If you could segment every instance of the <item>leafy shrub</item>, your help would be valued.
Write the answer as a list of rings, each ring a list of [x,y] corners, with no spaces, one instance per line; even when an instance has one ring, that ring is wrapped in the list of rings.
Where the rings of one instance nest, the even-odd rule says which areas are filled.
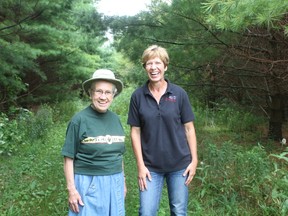
[[[126,134],[128,134],[129,126],[128,128],[127,121],[128,111],[129,107],[130,99],[132,93],[135,89],[131,87],[127,88],[125,88],[121,94],[115,98],[112,104],[110,109],[118,115],[119,115],[120,119],[125,130]]]
[[[271,177],[270,175],[269,181],[274,183],[274,186],[272,190],[271,197],[274,203],[276,203],[278,208],[281,210],[281,215],[287,215],[288,213],[288,186],[287,188],[288,182],[288,177],[287,168],[286,170],[288,163],[288,146],[282,153],[278,154],[271,154],[272,157],[276,158],[276,160],[274,164],[274,172],[272,172]]]
[[[0,113],[0,155],[2,154],[11,156],[12,153],[17,151],[19,147],[19,145],[24,144],[25,144],[25,131],[19,122],[30,117],[30,112],[26,110],[22,109],[18,109],[20,110],[17,118],[11,119],[9,119],[7,115],[3,113]],[[27,125],[25,125],[25,128],[27,128]]]
[[[54,105],[53,106],[53,117],[54,121],[64,122],[68,122],[72,117],[73,115],[79,111],[85,106],[83,101],[79,100],[73,100],[69,101],[62,101]]]
[[[35,114],[26,109],[21,108],[13,110],[10,119],[5,113],[0,113],[0,154],[10,155],[18,150],[19,146],[26,143],[27,141],[36,140],[41,138],[45,136],[53,125],[53,110],[47,105],[42,105]]]
[[[29,126],[26,131],[28,136],[28,139],[33,140],[39,139],[44,137],[48,132],[53,125],[53,112],[52,108],[47,105],[42,105],[38,110],[35,115],[31,116],[26,122]]]
[[[223,126],[225,126],[226,124],[227,129],[228,129],[235,132],[245,131],[249,130],[250,131],[255,131],[255,129],[260,123],[264,123],[265,119],[261,116],[257,116],[256,114],[251,112],[247,112],[243,107],[240,107],[234,104],[228,104],[222,103],[224,104],[218,104],[218,108],[216,112],[218,122]]]
[[[257,128],[265,123],[266,119],[262,116],[260,116],[252,112],[248,112],[244,109],[240,107],[233,104],[227,104],[224,102],[221,104],[215,104],[215,108],[211,109],[207,107],[197,106],[194,110],[195,116],[196,114],[196,119],[195,123],[197,126],[196,128],[199,130],[204,130],[208,128],[211,130],[219,130],[223,131],[225,130],[235,132],[240,132],[249,131],[255,133],[255,128]]]
[[[128,87],[130,88],[125,88],[121,94],[115,98],[111,106],[111,110],[112,110],[118,114],[119,115],[127,115],[129,107],[130,99],[132,93],[135,89],[136,88]]]
[[[248,213],[255,211],[255,215],[285,215],[288,211],[288,190],[287,186],[288,180],[287,167],[280,165],[279,161],[273,165],[266,152],[263,146],[259,144],[249,149],[228,141],[221,144],[208,143],[203,147],[199,153],[203,156],[203,160],[199,165],[196,177],[197,181],[200,185],[198,193],[199,198],[204,202],[208,202],[207,205],[211,205],[211,208],[222,209],[221,214],[238,215],[241,213],[241,208],[245,208],[241,214],[245,215],[244,211]],[[282,158],[284,154],[280,154],[278,158]],[[218,206],[220,202],[224,209]]]
[[[282,216],[287,215],[288,209],[288,181],[287,162],[288,148],[282,153],[268,156],[267,151],[263,146],[247,143],[246,137],[242,136],[240,141],[232,139],[235,133],[227,129],[226,117],[232,115],[234,108],[226,108],[218,111],[196,107],[196,123],[199,151],[199,163],[196,175],[190,186],[188,214],[195,215],[277,215]],[[0,212],[4,215],[67,215],[67,194],[65,188],[66,183],[63,174],[63,159],[59,153],[65,136],[66,123],[61,122],[71,118],[73,114],[82,108],[85,103],[80,101],[62,102],[52,108],[46,105],[40,107],[35,114],[28,111],[21,111],[11,119],[0,113],[0,149],[3,154],[8,152],[11,156],[15,150],[21,149],[17,155],[7,162],[6,158],[0,156],[0,179],[0,193],[2,197],[0,201]],[[127,139],[127,151],[124,158],[126,177],[126,182],[128,189],[126,200],[127,215],[137,215],[139,204],[138,188],[136,176],[137,172],[137,167],[130,141]],[[124,127],[128,130],[126,122],[130,97],[134,88],[127,88],[116,98],[111,107],[120,117]],[[166,190],[164,190],[163,197],[160,204],[159,215],[166,215],[169,210]],[[238,121],[244,121],[254,119],[249,117],[245,118],[240,113],[235,113],[235,122],[238,115]],[[18,144],[23,143],[27,134],[31,137],[30,143],[23,148]],[[40,136],[45,136],[45,148],[41,146],[43,142]],[[206,131],[209,127],[214,130]],[[278,150],[274,147],[274,152]]]

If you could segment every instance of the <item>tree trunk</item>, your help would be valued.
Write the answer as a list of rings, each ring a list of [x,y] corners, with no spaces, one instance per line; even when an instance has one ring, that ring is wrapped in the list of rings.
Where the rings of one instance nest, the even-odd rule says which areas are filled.
[[[268,138],[272,139],[276,141],[280,141],[282,138],[282,126],[284,119],[284,102],[283,100],[284,98],[285,97],[280,94],[276,94],[276,95],[271,96],[271,107],[270,114],[269,127]]]

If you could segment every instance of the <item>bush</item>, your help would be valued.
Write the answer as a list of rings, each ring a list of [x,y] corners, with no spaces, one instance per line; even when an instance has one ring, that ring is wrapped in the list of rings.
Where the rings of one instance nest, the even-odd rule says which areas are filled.
[[[71,101],[63,101],[58,103],[53,106],[53,118],[54,122],[68,122],[76,112],[80,111],[85,105],[84,105],[83,101],[79,100],[73,100]]]
[[[27,124],[21,125],[21,121],[28,119],[31,115],[31,114],[28,110],[22,109],[18,109],[18,113],[15,119],[9,119],[7,115],[3,113],[0,113],[0,155],[6,155],[11,156],[12,154],[13,153],[17,151],[19,147],[19,145],[25,144],[25,131],[28,129]]]
[[[230,132],[224,122],[233,114],[232,107],[216,111],[206,110],[196,106],[196,131],[197,129],[199,163],[196,175],[190,186],[188,215],[272,215],[283,216],[288,214],[288,181],[287,162],[288,148],[282,154],[277,154],[277,148],[274,144],[274,154],[269,155],[264,147],[256,142],[247,141],[247,137],[242,135],[240,139],[234,140],[235,132]],[[0,202],[0,215],[67,215],[67,199],[66,184],[63,172],[63,159],[60,153],[65,137],[66,122],[76,112],[86,105],[80,101],[64,102],[51,108],[47,105],[41,106],[35,114],[26,110],[20,110],[10,119],[4,114],[0,113],[0,149],[2,153],[0,157],[0,191],[2,198]],[[137,167],[131,144],[131,140],[127,138],[126,146],[128,150],[124,156],[127,190],[126,205],[127,215],[137,215],[139,203],[137,176]],[[134,88],[127,88],[113,102],[111,109],[119,115],[126,130],[126,135],[129,136],[128,129],[126,122],[130,96]],[[169,211],[167,193],[165,188],[158,215],[166,215]],[[17,157],[12,156],[9,160],[1,156],[5,153],[10,155],[19,149]],[[27,134],[32,138],[28,144],[22,149],[23,140],[27,140]],[[236,112],[234,117],[238,116],[238,121],[244,121],[243,116]],[[41,145],[45,138],[45,148]]]
[[[217,118],[219,122],[222,126],[226,126],[228,130],[235,132],[251,131],[255,132],[255,128],[257,128],[260,124],[265,122],[266,120],[261,116],[257,115],[257,113],[250,112],[239,106],[235,104],[228,104],[224,103],[222,104],[218,104],[216,114],[217,114]]]
[[[119,116],[123,126],[127,135],[129,134],[129,130],[130,128],[127,124],[128,109],[129,109],[130,98],[132,93],[135,89],[131,87],[127,88],[125,88],[121,94],[115,98],[112,104],[110,109],[114,112]]]
[[[287,166],[288,164],[288,146],[282,153],[278,154],[273,154],[269,155],[274,159],[275,159],[274,166],[274,172],[272,172],[269,181],[274,183],[274,187],[272,188],[271,197],[274,203],[276,203],[278,208],[281,209],[281,215],[287,215],[288,213],[288,186],[287,188],[288,182]]]
[[[287,184],[288,182],[287,167],[280,165],[279,160],[273,164],[264,148],[259,144],[251,148],[240,146],[228,141],[221,144],[208,143],[200,150],[200,159],[203,154],[203,161],[199,164],[195,183],[201,184],[196,189],[198,196],[206,206],[211,206],[215,214],[215,209],[221,209],[221,214],[236,215],[249,215],[249,212],[253,212],[257,215],[285,215],[288,211],[288,193]],[[220,203],[223,208],[220,208]]]
[[[47,135],[54,123],[53,120],[53,110],[50,106],[46,105],[42,105],[35,114],[29,110],[21,108],[15,109],[10,111],[10,117],[3,113],[0,113],[0,154],[6,155],[10,155],[18,150],[19,146],[25,144],[28,140],[30,143],[35,140],[40,139]]]
[[[28,136],[28,139],[32,140],[36,140],[44,137],[48,132],[53,125],[53,112],[52,108],[47,105],[42,105],[37,111],[34,115],[31,116],[31,118],[25,120],[24,123],[26,123],[28,126],[26,132]]]
[[[227,104],[224,102],[221,104],[215,104],[215,106],[212,110],[207,107],[197,106],[196,113],[196,117],[201,115],[202,119],[196,118],[196,122],[200,122],[202,126],[207,127],[221,127],[221,129],[225,128],[230,131],[236,132],[251,131],[255,132],[255,128],[257,128],[260,124],[264,124],[266,120],[263,116],[260,116],[252,112],[248,112],[242,107],[237,106],[233,104]]]

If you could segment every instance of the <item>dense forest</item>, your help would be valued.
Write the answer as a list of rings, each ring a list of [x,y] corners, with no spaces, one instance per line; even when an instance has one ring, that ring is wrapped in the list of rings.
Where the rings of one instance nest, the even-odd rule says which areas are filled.
[[[204,161],[200,165],[198,178],[192,187],[197,197],[191,199],[191,214],[202,215],[248,215],[252,212],[257,211],[255,215],[285,215],[288,211],[287,184],[287,151],[285,138],[287,138],[288,98],[288,0],[169,0],[152,0],[147,9],[133,16],[106,16],[98,12],[95,3],[99,0],[0,0],[0,169],[5,171],[0,176],[0,211],[0,215],[25,215],[22,210],[32,196],[31,212],[36,215],[45,207],[49,209],[45,215],[63,215],[66,195],[63,191],[57,199],[57,185],[63,188],[62,158],[57,157],[69,118],[87,102],[81,88],[82,81],[88,79],[96,69],[107,68],[115,72],[116,76],[123,80],[125,87],[124,93],[117,99],[114,108],[125,125],[129,99],[132,91],[146,79],[140,60],[142,52],[148,45],[157,44],[167,48],[171,62],[165,76],[174,83],[183,87],[188,93],[197,117],[196,128],[199,133],[200,157]],[[15,168],[15,178],[23,178],[23,193],[14,191],[15,180],[7,181]],[[131,176],[135,168],[132,152],[129,148],[126,158]],[[32,166],[38,155],[47,171]],[[45,183],[38,183],[54,173],[59,178],[57,182],[50,180]],[[137,191],[132,190],[127,200],[135,205]],[[132,178],[128,184],[136,190],[136,181]],[[135,215],[135,210],[130,207],[127,216]],[[50,200],[48,208],[43,202],[46,198]],[[49,152],[53,154],[53,162],[49,161]],[[46,142],[48,149],[40,147]],[[16,161],[6,162],[14,156]],[[34,176],[26,176],[30,173],[37,172]],[[113,40],[109,40],[108,34],[113,36]],[[206,200],[205,205],[198,200]],[[263,142],[268,149],[262,147]],[[243,147],[243,142],[249,146]],[[54,143],[60,144],[57,148]]]
[[[287,37],[288,29],[287,0],[273,1],[262,0],[252,1],[218,1],[214,0],[200,1],[194,0],[152,1],[149,11],[145,11],[131,17],[107,17],[98,13],[94,1],[85,0],[79,1],[74,0],[54,1],[31,0],[27,1],[3,0],[0,4],[0,64],[1,75],[0,84],[0,111],[7,113],[12,108],[31,108],[40,104],[66,100],[79,94],[81,81],[88,77],[94,69],[105,67],[113,70],[124,79],[126,86],[142,82],[143,75],[139,61],[142,50],[148,45],[156,43],[167,48],[171,57],[171,64],[167,77],[191,92],[195,98],[212,108],[224,99],[265,115],[269,124],[269,137],[278,140],[282,138],[282,126],[287,117],[287,81],[287,62],[288,50]],[[107,42],[107,31],[115,35],[113,44]]]

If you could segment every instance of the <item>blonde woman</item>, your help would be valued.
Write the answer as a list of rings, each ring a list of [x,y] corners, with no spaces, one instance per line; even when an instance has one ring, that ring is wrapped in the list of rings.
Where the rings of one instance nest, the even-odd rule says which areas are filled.
[[[167,51],[162,47],[156,45],[152,45],[143,52],[142,58],[142,62],[147,74],[148,80],[144,85],[136,90],[131,97],[128,118],[128,123],[131,127],[131,134],[132,144],[137,163],[138,171],[138,180],[140,195],[140,202],[139,215],[144,216],[156,216],[159,206],[164,180],[166,180],[168,190],[170,210],[170,215],[182,216],[187,215],[188,195],[188,186],[192,180],[195,174],[198,161],[197,154],[197,148],[195,131],[193,122],[194,116],[187,94],[183,89],[167,80],[164,75],[168,68],[169,58]]]

